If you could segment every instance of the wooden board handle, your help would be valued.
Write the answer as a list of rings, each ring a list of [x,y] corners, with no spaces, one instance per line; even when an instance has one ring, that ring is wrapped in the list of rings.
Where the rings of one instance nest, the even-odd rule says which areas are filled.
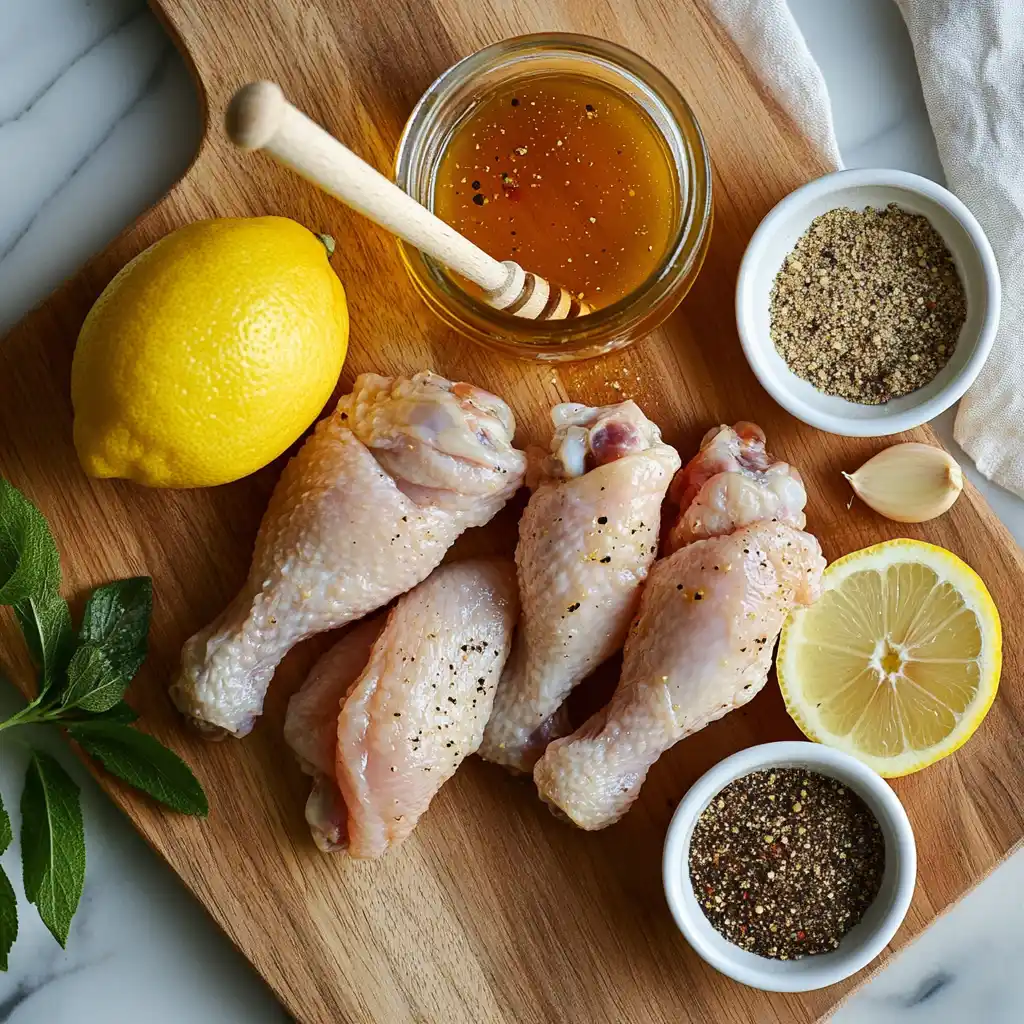
[[[511,266],[496,260],[430,212],[287,101],[279,85],[262,80],[245,86],[234,95],[227,112],[226,124],[229,137],[237,146],[249,150],[262,150],[371,220],[491,293],[499,293],[513,284]],[[521,281],[513,294],[520,293]]]

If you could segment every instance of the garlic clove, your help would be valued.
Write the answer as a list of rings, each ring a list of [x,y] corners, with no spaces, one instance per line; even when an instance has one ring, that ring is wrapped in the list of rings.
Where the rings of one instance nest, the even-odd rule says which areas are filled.
[[[921,443],[909,442],[891,446],[874,456],[852,474],[843,473],[858,497],[878,513],[896,522],[915,523],[925,522],[945,513],[955,502],[963,487],[962,471],[957,462],[944,449]]]

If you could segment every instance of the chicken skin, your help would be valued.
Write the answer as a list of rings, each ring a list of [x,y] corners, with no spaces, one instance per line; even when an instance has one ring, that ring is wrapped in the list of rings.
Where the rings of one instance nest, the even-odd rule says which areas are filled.
[[[802,530],[806,522],[804,511],[806,492],[799,471],[785,462],[777,461],[765,450],[765,433],[755,424],[740,421],[733,428],[723,425],[712,429],[704,436],[699,453],[677,474],[669,495],[682,510],[666,546],[670,552],[693,540],[726,534],[736,528],[760,521],[778,521]]]
[[[661,441],[660,432],[632,401],[597,409],[566,403],[553,409],[554,434],[547,457],[530,453],[534,491],[521,520],[516,557],[523,610],[510,661],[502,677],[480,752],[485,759],[528,773],[550,740],[569,731],[562,704],[572,689],[621,646],[639,601],[640,587],[656,554],[662,501],[680,461],[676,451]]]
[[[791,608],[815,601],[824,564],[816,538],[781,523],[756,523],[726,536],[693,542],[656,563],[647,578],[639,613],[626,642],[622,675],[611,702],[571,736],[551,743],[533,774],[541,796],[583,829],[600,829],[617,821],[632,805],[651,766],[669,747],[750,700],[767,682],[775,641]]]
[[[314,778],[306,807],[306,819],[317,846],[326,852],[344,847],[347,843],[347,812],[335,779],[335,759],[337,743],[337,720],[342,704],[368,663],[373,646],[385,625],[388,616],[382,612],[356,624],[317,660],[303,685],[290,699],[284,723],[284,739],[295,754],[303,771]]]
[[[709,431],[699,454],[677,474],[671,493],[680,505],[679,520],[671,532],[670,554],[656,562],[648,575],[638,613],[625,644],[623,670],[612,701],[571,736],[553,741],[535,767],[534,778],[542,799],[582,828],[600,829],[620,819],[634,802],[650,767],[671,746],[753,698],[767,681],[776,640],[790,609],[816,600],[825,563],[817,539],[803,531],[805,491],[797,471],[765,454],[763,431],[751,423]]]
[[[293,646],[310,635],[359,619],[425,580],[463,530],[488,522],[522,484],[526,457],[510,444],[516,426],[507,405],[494,395],[466,383],[452,383],[427,371],[406,379],[364,374],[285,467],[261,524],[249,576],[240,594],[213,623],[191,638],[183,647],[181,671],[170,690],[177,707],[203,727],[244,737],[251,729],[277,665]]]
[[[306,814],[315,840],[322,850],[347,849],[352,857],[375,858],[402,842],[411,832],[433,797],[464,759],[479,748],[500,674],[507,658],[518,610],[514,567],[510,561],[483,559],[446,564],[398,601],[382,628],[380,618],[359,625],[321,658],[300,691],[290,700],[284,736],[315,780]]]

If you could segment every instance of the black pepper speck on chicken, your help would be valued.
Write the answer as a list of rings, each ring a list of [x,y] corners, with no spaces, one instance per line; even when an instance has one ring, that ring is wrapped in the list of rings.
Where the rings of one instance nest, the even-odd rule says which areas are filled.
[[[516,423],[507,405],[496,396],[467,383],[453,383],[428,371],[409,378],[363,374],[285,467],[260,526],[248,579],[237,597],[216,620],[184,644],[180,674],[170,690],[178,709],[206,728],[243,736],[250,732],[278,663],[295,644],[316,633],[339,627],[377,610],[427,577],[464,529],[488,522],[523,483],[526,459],[511,443]]]
[[[790,524],[803,521],[803,488],[785,484],[786,501],[780,504],[775,474],[748,475],[744,466],[725,465],[721,474],[704,472],[706,459],[716,465],[717,437],[744,432],[759,439],[763,451],[763,433],[751,424],[737,424],[737,428],[719,427],[707,433],[703,450],[681,472],[673,491],[685,502],[669,541],[683,543],[651,568],[624,649],[622,674],[611,702],[570,736],[553,741],[533,769],[540,797],[583,829],[600,829],[622,818],[635,800],[651,766],[669,747],[750,700],[767,682],[774,643],[791,608],[816,600],[825,563],[817,539]],[[694,520],[705,531],[703,538],[686,542],[693,530],[680,528],[692,507],[711,508],[713,494],[728,499]],[[773,518],[750,521],[750,508],[773,509]],[[731,487],[721,475],[742,474],[743,487]],[[748,485],[766,491],[752,500]],[[777,521],[785,505],[787,522]],[[801,500],[789,508],[797,491]]]
[[[306,816],[316,842],[323,850],[346,849],[352,857],[374,858],[405,840],[439,789],[481,742],[497,682],[508,655],[518,610],[514,568],[510,560],[478,559],[441,565],[427,580],[401,598],[384,622],[358,625],[321,658],[300,690],[290,701],[284,735],[314,782]],[[363,630],[380,630],[368,651]]]
[[[621,647],[639,599],[640,587],[655,556],[661,504],[680,460],[675,450],[662,441],[659,429],[630,401],[597,409],[566,403],[551,411],[555,429],[549,452],[531,452],[532,495],[520,523],[516,560],[523,611],[513,651],[499,687],[481,751],[483,757],[518,771],[530,771],[549,740],[569,730],[562,706],[572,689]]]

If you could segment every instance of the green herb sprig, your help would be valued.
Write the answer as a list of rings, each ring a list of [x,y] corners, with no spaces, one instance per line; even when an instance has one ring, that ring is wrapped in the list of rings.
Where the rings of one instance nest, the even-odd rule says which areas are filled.
[[[12,607],[25,639],[37,676],[36,697],[0,724],[0,734],[20,726],[46,724],[57,726],[105,770],[176,811],[200,817],[208,813],[207,797],[186,763],[152,737],[133,728],[137,715],[123,697],[146,656],[153,588],[149,576],[123,579],[99,587],[89,594],[80,626],[75,632],[69,607],[60,594],[61,576],[59,554],[46,520],[37,508],[7,481],[0,477],[0,604]],[[86,860],[84,828],[78,786],[53,756],[32,747],[21,798],[21,844],[25,895],[63,948],[83,890]],[[18,933],[16,896],[9,879],[0,866],[0,969],[7,970],[9,953]],[[0,799],[0,855],[14,839],[10,818]]]

